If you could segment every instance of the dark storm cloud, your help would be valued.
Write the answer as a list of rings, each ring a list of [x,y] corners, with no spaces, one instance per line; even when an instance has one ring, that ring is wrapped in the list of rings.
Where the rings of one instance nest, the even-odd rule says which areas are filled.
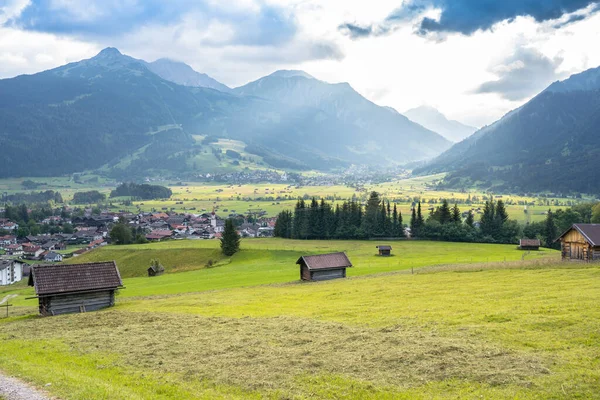
[[[534,49],[520,47],[514,54],[504,60],[502,64],[493,68],[493,72],[498,76],[497,80],[486,82],[481,85],[476,89],[475,93],[496,93],[506,99],[513,101],[523,100],[542,91],[552,82],[564,77],[564,75],[556,73],[557,68],[561,65],[563,60],[559,57],[551,59]]]
[[[381,23],[370,26],[359,26],[349,23],[340,25],[340,29],[354,39],[372,36],[392,31],[395,26],[420,18],[417,31],[421,34],[425,34],[433,32],[453,32],[469,35],[477,31],[490,29],[494,24],[504,21],[511,21],[520,16],[529,16],[540,22],[558,19],[565,15],[584,9],[593,4],[597,5],[599,0],[464,0],[410,0],[405,4],[395,10]],[[438,9],[442,11],[438,20],[425,17],[421,19],[422,12],[429,9]],[[569,23],[583,19],[593,12],[598,11],[599,7],[595,7],[590,13],[584,16],[573,16]]]

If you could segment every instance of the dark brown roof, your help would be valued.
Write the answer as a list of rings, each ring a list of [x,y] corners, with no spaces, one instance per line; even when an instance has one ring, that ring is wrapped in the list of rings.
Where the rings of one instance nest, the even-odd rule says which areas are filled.
[[[392,250],[392,247],[389,245],[378,245],[380,246],[375,246],[380,250]]]
[[[296,264],[300,264],[304,262],[310,270],[319,269],[332,269],[344,267],[351,267],[352,265],[345,253],[341,252],[337,253],[325,254],[319,255],[307,256],[303,256],[299,258]]]
[[[36,295],[42,295],[77,292],[116,288],[122,286],[122,282],[119,271],[114,261],[102,262],[79,264],[55,265],[36,265],[32,266],[32,272],[30,276],[29,284],[35,287]]]
[[[560,236],[559,239],[565,236],[569,232],[573,229],[578,230],[586,239],[592,246],[600,246],[600,224],[575,224]]]
[[[520,239],[520,246],[529,247],[535,247],[535,246],[539,247],[541,244],[540,240],[538,239]]]

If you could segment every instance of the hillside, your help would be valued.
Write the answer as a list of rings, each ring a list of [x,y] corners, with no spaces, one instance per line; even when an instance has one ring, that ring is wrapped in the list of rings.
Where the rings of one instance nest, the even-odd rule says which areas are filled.
[[[477,131],[477,128],[466,125],[458,121],[450,120],[443,114],[434,108],[427,106],[416,107],[403,113],[409,119],[433,131],[438,133],[447,139],[453,142],[459,142],[465,139]]]
[[[522,107],[509,113],[496,123],[482,129],[466,140],[457,144],[424,167],[414,171],[418,174],[437,172],[451,172],[446,179],[446,185],[454,187],[477,184],[487,187],[495,187],[502,190],[600,193],[600,187],[597,183],[600,175],[600,68],[595,68],[574,76],[562,82],[556,82]]]
[[[124,55],[114,48],[107,48],[92,58],[36,74],[0,80],[0,148],[4,151],[0,163],[0,177],[52,176],[99,168],[118,179],[147,176],[155,171],[178,173],[192,173],[190,167],[199,154],[212,151],[195,142],[191,136],[199,135],[238,140],[246,144],[246,152],[260,157],[267,165],[278,168],[326,170],[356,164],[387,165],[425,159],[435,156],[448,147],[450,143],[438,135],[423,128],[397,113],[370,103],[347,85],[331,85],[319,82],[318,90],[299,101],[299,91],[287,90],[304,76],[281,75],[269,87],[287,97],[265,96],[238,89],[236,95],[205,87],[182,86],[170,80],[191,84],[171,66],[177,65],[166,61],[150,64]],[[165,80],[151,71],[159,69]]]
[[[0,298],[12,293],[10,317],[0,319],[0,364],[3,370],[49,392],[52,396],[67,400],[152,398],[173,399],[222,398],[232,399],[265,398],[417,398],[516,398],[533,399],[561,397],[595,399],[600,383],[594,352],[598,347],[599,268],[588,265],[565,265],[552,260],[524,261],[514,246],[470,245],[478,261],[488,258],[501,262],[451,266],[465,251],[463,244],[405,241],[392,243],[402,257],[376,257],[373,242],[287,241],[269,240],[246,240],[246,249],[216,267],[152,277],[125,278],[114,308],[101,311],[44,318],[32,317],[38,312],[32,289],[22,284],[12,288],[0,288]],[[336,281],[300,283],[294,260],[310,248],[322,251],[348,249],[354,266],[347,271],[354,276]],[[140,254],[144,247],[155,250],[184,245],[217,249],[216,241],[183,241],[131,247]],[[414,265],[427,265],[433,253],[444,266],[393,272]],[[117,248],[123,268],[128,247]],[[505,262],[502,257],[514,255],[515,262]],[[47,371],[61,371],[50,379]],[[557,251],[543,250],[557,258]]]
[[[254,96],[270,100],[297,108],[309,107],[321,110],[346,125],[346,129],[337,132],[332,150],[342,147],[343,153],[353,154],[355,158],[373,163],[385,161],[405,162],[425,159],[433,157],[450,146],[450,142],[439,135],[413,122],[393,109],[376,105],[359,94],[347,83],[330,84],[319,80],[302,71],[278,71],[268,76],[234,89],[235,93],[245,96]],[[327,144],[321,139],[320,144]]]

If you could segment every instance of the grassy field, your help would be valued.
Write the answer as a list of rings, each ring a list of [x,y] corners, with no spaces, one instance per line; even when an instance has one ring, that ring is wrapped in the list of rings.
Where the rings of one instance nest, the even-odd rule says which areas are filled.
[[[63,399],[122,399],[271,398],[275,399],[342,398],[420,399],[439,398],[512,398],[525,399],[600,398],[600,312],[597,306],[600,296],[600,270],[597,266],[557,264],[552,254],[534,261],[453,265],[450,258],[441,266],[417,269],[415,275],[404,271],[362,275],[361,266],[370,255],[359,256],[357,248],[353,259],[360,259],[350,279],[316,283],[251,282],[240,286],[232,280],[221,289],[215,281],[201,279],[218,270],[243,269],[247,262],[236,258],[216,268],[169,274],[155,279],[129,278],[115,308],[101,312],[46,318],[23,316],[0,321],[0,369],[43,387]],[[205,284],[194,293],[171,294],[170,279],[189,282],[194,274]],[[136,280],[154,286],[152,297],[134,284]],[[512,251],[499,245],[486,251],[497,256]],[[271,276],[270,265],[255,269],[254,275]],[[247,241],[246,257],[263,245]],[[407,246],[428,246],[432,244],[408,242]],[[267,243],[273,253],[278,243]]]
[[[476,200],[471,206],[461,205],[463,211],[473,209],[477,215],[478,209],[483,207],[483,197],[489,194],[474,190],[465,192],[435,191],[430,189],[431,185],[443,178],[443,174],[424,177],[405,179],[379,184],[370,184],[360,188],[339,185],[325,186],[308,186],[298,187],[285,184],[268,184],[234,185],[185,182],[181,185],[176,185],[169,181],[153,183],[169,186],[173,192],[173,196],[168,200],[134,202],[132,206],[125,206],[116,201],[115,209],[121,209],[150,211],[173,210],[179,212],[209,212],[215,209],[220,216],[225,217],[234,212],[241,214],[263,210],[271,217],[286,209],[292,209],[299,197],[337,198],[339,202],[350,199],[354,196],[363,202],[371,190],[379,191],[386,199],[396,201],[400,210],[408,223],[412,203],[416,197],[424,202],[424,213],[428,216],[428,208],[438,206],[428,202],[447,199],[451,202],[470,198]],[[579,201],[593,200],[589,199],[578,200],[562,198],[552,198],[495,194],[501,197],[507,204],[507,210],[511,218],[523,223],[540,221],[545,218],[544,213],[549,209],[564,208]],[[47,183],[38,190],[54,189],[60,191],[64,199],[71,200],[74,192],[97,189],[108,195],[116,183],[100,178],[98,183],[89,183],[77,184],[70,178],[29,178],[33,181]],[[23,190],[20,184],[24,179],[0,179],[0,192],[12,193]],[[241,150],[234,141],[221,140],[217,145],[225,149]],[[84,175],[79,178],[84,182],[96,177],[92,175]]]

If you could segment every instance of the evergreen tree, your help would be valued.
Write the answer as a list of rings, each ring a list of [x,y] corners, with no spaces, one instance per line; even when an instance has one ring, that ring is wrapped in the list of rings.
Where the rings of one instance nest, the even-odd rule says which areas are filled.
[[[489,236],[494,237],[496,233],[495,230],[495,208],[493,200],[488,200],[485,204],[483,214],[480,221],[481,233],[485,236]]]
[[[400,226],[398,218],[398,212],[396,204],[394,204],[392,215],[392,236],[395,237],[399,237],[400,235]]]
[[[550,209],[547,214],[544,226],[544,236],[545,246],[549,248],[553,248],[557,246],[555,246],[554,242],[558,235],[557,228],[554,219],[554,215],[551,209]]]
[[[452,218],[452,214],[447,200],[445,199],[444,199],[439,209],[438,217],[440,224],[444,225],[445,224],[451,222]]]
[[[414,237],[418,229],[418,224],[416,212],[415,207],[412,207],[411,211],[412,211],[410,223],[411,236]]]
[[[456,202],[454,206],[452,209],[452,214],[451,221],[455,223],[460,223],[462,222],[462,218],[460,210]]]
[[[225,223],[225,228],[221,240],[221,245],[222,253],[226,256],[231,256],[236,253],[239,249],[240,245],[240,237],[235,228],[232,219],[227,219]]]
[[[498,201],[495,208],[495,216],[494,216],[496,223],[496,228],[497,230],[501,230],[504,224],[509,218],[503,201],[502,200],[498,200]]]
[[[469,210],[468,214],[465,221],[465,225],[469,228],[474,228],[474,215],[472,211],[473,210]]]
[[[275,224],[274,235],[275,237],[288,238],[292,238],[292,214],[289,210],[285,210],[280,212],[278,216]]]
[[[382,233],[381,226],[380,221],[381,223],[381,203],[378,192],[373,191],[368,199],[362,224],[363,232],[369,237],[373,237],[378,236]]]

